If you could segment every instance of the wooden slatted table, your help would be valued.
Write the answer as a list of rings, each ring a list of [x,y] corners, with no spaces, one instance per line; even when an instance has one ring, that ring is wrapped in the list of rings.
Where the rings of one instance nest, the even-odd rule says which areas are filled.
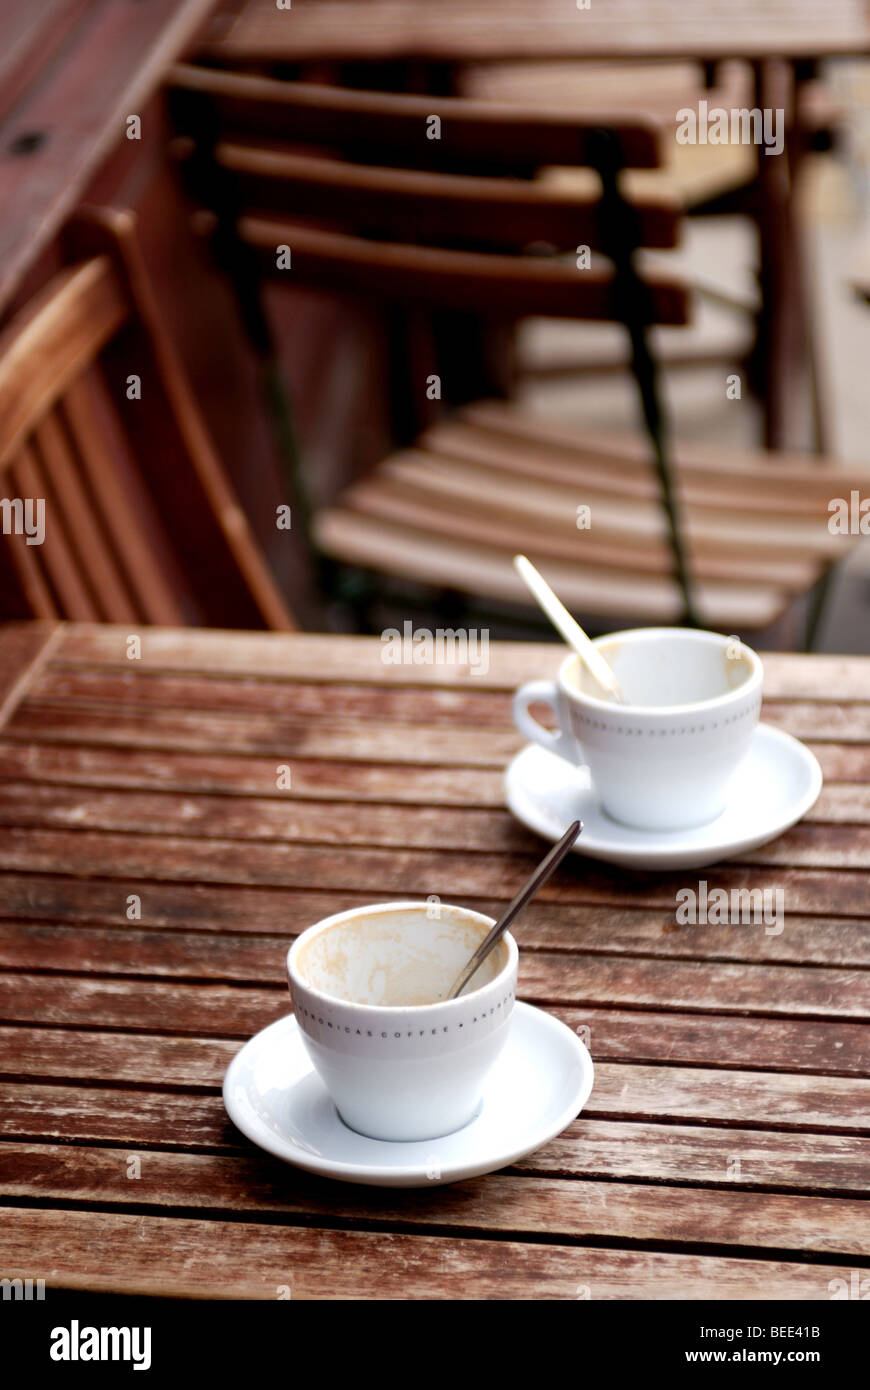
[[[527,913],[520,930],[520,995],[590,1033],[597,1078],[587,1109],[560,1137],[505,1171],[447,1188],[396,1192],[321,1181],[259,1153],[228,1122],[218,1090],[227,1064],[247,1036],[290,1010],[282,972],[289,937],[329,912],[364,901],[433,894],[492,912],[512,895],[542,848],[502,807],[502,766],[520,744],[509,719],[509,692],[522,680],[556,671],[558,647],[493,643],[486,675],[451,666],[384,666],[377,639],[144,630],[140,659],[128,659],[126,629],[34,624],[0,629],[0,1203],[0,1276],[23,1271],[60,1288],[273,1299],[288,1284],[294,1298],[559,1298],[806,1299],[829,1299],[829,1282],[870,1263],[870,1047],[870,659],[767,656],[765,719],[807,740],[822,760],[827,785],[809,818],[781,839],[736,862],[692,874],[629,873],[572,858]],[[703,877],[713,886],[784,889],[787,922],[778,936],[750,926],[676,927],[675,891]],[[291,766],[291,791],[276,790],[277,766]],[[141,919],[127,915],[131,896],[141,899]]]
[[[241,62],[382,60],[388,58],[454,62],[521,59],[612,58],[805,58],[866,53],[870,47],[870,12],[864,0],[696,0],[668,0],[651,6],[648,0],[594,0],[584,9],[574,0],[440,0],[435,5],[412,0],[293,0],[292,7],[280,8],[271,0],[226,0],[215,13],[204,38],[210,56],[234,65]]]

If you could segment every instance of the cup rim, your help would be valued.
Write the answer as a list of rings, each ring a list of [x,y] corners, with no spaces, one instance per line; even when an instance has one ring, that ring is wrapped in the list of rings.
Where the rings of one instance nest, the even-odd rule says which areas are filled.
[[[569,663],[582,661],[577,653],[571,652],[564,659],[559,667],[558,684],[567,697],[577,702],[611,714],[623,714],[630,718],[650,716],[687,716],[692,714],[712,712],[744,696],[760,686],[763,676],[763,666],[759,655],[743,641],[738,639],[751,667],[749,677],[738,687],[707,699],[668,705],[621,705],[605,698],[600,698],[580,690],[565,678]],[[691,641],[722,645],[734,640],[733,637],[703,629],[672,627],[652,627],[621,630],[602,635],[592,640],[595,647],[619,638],[629,638],[645,641],[664,636],[679,636]]]
[[[490,980],[471,991],[449,1000],[443,1000],[421,1005],[382,1005],[344,999],[326,992],[309,983],[298,971],[295,958],[304,942],[312,937],[336,925],[343,919],[395,910],[428,909],[430,905],[425,899],[374,903],[343,910],[313,924],[302,932],[288,949],[286,963],[288,981],[327,1004],[381,1015],[402,1012],[423,1015],[429,1010],[452,1010],[467,1005],[488,991],[501,987],[518,964],[518,950],[516,942],[509,930],[501,938],[507,948],[507,959],[501,970]],[[441,903],[440,907],[464,914],[490,926],[494,924],[496,919],[457,904]]]

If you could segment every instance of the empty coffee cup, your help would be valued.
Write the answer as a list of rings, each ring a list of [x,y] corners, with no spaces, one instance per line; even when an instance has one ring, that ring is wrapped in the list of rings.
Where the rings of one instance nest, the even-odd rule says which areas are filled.
[[[507,932],[455,1000],[446,998],[451,986],[494,922],[489,917],[460,907],[426,901],[377,904],[336,914],[304,931],[291,948],[287,960],[289,986],[305,1049],[345,1123],[360,1134],[383,1140],[410,1141],[437,1138],[467,1125],[479,1110],[484,1079],[505,1044],[516,991],[518,954],[515,941]]]
[[[604,692],[576,655],[567,656],[555,681],[531,681],[516,692],[513,705],[514,721],[522,734],[575,766],[586,766],[605,813],[626,826],[661,832],[699,827],[715,819],[724,809],[732,776],[747,751],[760,714],[763,672],[760,658],[736,638],[692,629],[646,628],[598,637],[595,643],[615,673],[625,703],[615,703]],[[529,712],[533,704],[549,705],[559,728],[555,733],[544,727]]]

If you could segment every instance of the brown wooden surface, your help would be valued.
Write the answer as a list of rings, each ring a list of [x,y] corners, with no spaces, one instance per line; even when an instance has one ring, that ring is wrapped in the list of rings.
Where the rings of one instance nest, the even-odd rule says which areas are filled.
[[[870,47],[870,20],[864,0],[712,0],[664,0],[652,7],[646,0],[607,0],[579,10],[574,0],[438,0],[439,4],[421,4],[416,0],[295,0],[291,9],[279,10],[272,0],[239,0],[220,9],[205,36],[205,52],[225,63],[410,58],[454,62],[523,58],[722,57],[810,57],[863,53]]]
[[[0,627],[0,1274],[26,1269],[56,1287],[268,1299],[289,1279],[293,1298],[575,1298],[582,1284],[597,1298],[827,1299],[829,1281],[870,1263],[870,1047],[870,660],[765,655],[765,719],[806,739],[824,765],[826,789],[801,826],[738,861],[691,873],[627,873],[578,858],[565,865],[523,917],[520,995],[589,1034],[597,1080],[586,1108],[559,1137],[500,1173],[428,1192],[367,1189],[320,1180],[259,1153],[228,1122],[219,1093],[223,1072],[245,1037],[289,1011],[282,959],[290,938],[328,912],[367,901],[433,893],[492,913],[511,896],[540,854],[540,843],[502,808],[501,772],[521,741],[510,725],[510,693],[519,681],[556,670],[557,645],[493,644],[485,675],[449,666],[385,667],[377,639],[142,629],[142,660],[126,659],[128,628],[47,623]],[[784,889],[787,919],[779,936],[750,926],[676,927],[675,892],[703,878],[713,887]],[[292,766],[292,792],[276,791],[276,766]],[[141,895],[142,920],[126,919],[128,894]],[[141,1179],[127,1179],[128,1155],[141,1158]]]
[[[617,100],[599,105],[594,112],[565,114],[539,103],[439,98],[436,106],[443,125],[437,142],[421,138],[432,112],[433,97],[348,89],[325,84],[290,82],[180,63],[167,76],[168,87],[190,99],[207,97],[221,130],[230,135],[302,141],[314,144],[338,144],[345,149],[379,150],[413,156],[427,168],[440,158],[482,163],[488,174],[527,163],[581,165],[587,162],[598,129],[605,125],[617,138],[623,167],[654,168],[661,163],[661,145],[665,122],[654,113],[627,111]]]
[[[563,251],[582,244],[601,249],[600,199],[591,170],[587,187],[577,175],[580,186],[564,192],[558,182],[466,177],[425,171],[374,167],[227,143],[218,146],[214,155],[219,166],[235,178],[247,207],[292,216],[310,216],[352,223],[358,231],[378,231],[387,241],[434,243],[475,240],[486,246],[517,250],[539,241]],[[654,248],[673,248],[677,243],[678,219],[676,201],[664,190],[632,201],[638,220],[639,245]]]
[[[322,548],[339,560],[396,575],[412,574],[437,586],[523,603],[529,600],[510,562],[514,553],[527,552],[546,565],[547,579],[576,613],[617,623],[678,621],[683,601],[673,573],[658,483],[641,441],[555,427],[512,405],[481,402],[427,431],[415,445],[388,458],[315,519],[315,532]],[[759,453],[721,456],[709,449],[695,456],[689,451],[675,451],[673,471],[698,609],[706,625],[723,631],[759,632],[781,617],[795,598],[807,592],[826,568],[846,555],[851,539],[829,533],[829,500],[860,485],[835,465],[822,470],[788,456]],[[589,507],[594,526],[578,534],[576,514],[580,502]],[[775,537],[769,522],[776,515]]]
[[[0,13],[0,204],[4,208],[0,229],[0,312],[6,308],[28,270],[51,242],[106,155],[126,138],[126,118],[141,112],[169,64],[184,51],[213,7],[216,0],[148,0],[148,4],[117,0],[5,0]]]

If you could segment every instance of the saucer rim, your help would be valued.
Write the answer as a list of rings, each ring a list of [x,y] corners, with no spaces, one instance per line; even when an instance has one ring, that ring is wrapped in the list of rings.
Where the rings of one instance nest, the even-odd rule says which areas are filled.
[[[561,1039],[565,1047],[570,1043],[581,1066],[581,1081],[571,1099],[531,1142],[523,1141],[517,1148],[474,1156],[473,1149],[465,1161],[454,1160],[435,1180],[426,1177],[427,1163],[422,1161],[404,1164],[363,1164],[321,1157],[316,1158],[297,1148],[293,1140],[285,1137],[283,1150],[279,1139],[251,1133],[252,1127],[241,1123],[231,1107],[230,1090],[244,1054],[256,1044],[262,1047],[267,1034],[289,1028],[289,1038],[299,1040],[301,1030],[294,1014],[289,1012],[248,1038],[228,1065],[222,1084],[222,1096],[225,1110],[232,1124],[260,1149],[283,1161],[316,1175],[365,1185],[402,1186],[418,1185],[432,1187],[464,1180],[503,1168],[548,1142],[562,1132],[586,1105],[594,1085],[595,1071],[592,1057],[582,1040],[562,1021],[547,1011],[521,1000],[515,1000],[514,1010],[529,1023]],[[399,1155],[406,1142],[368,1139],[373,1143]],[[431,1146],[430,1153],[437,1156],[438,1145],[462,1131],[428,1140],[410,1141]],[[470,1133],[477,1121],[476,1117],[464,1128]],[[287,1146],[295,1149],[292,1158],[285,1150]]]
[[[761,846],[776,838],[801,820],[817,801],[824,783],[822,769],[816,756],[803,742],[792,735],[760,720],[747,751],[747,759],[760,736],[779,744],[786,755],[802,761],[809,771],[810,783],[808,790],[762,832],[745,836],[733,835],[723,838],[716,838],[715,828],[721,816],[704,826],[692,828],[688,833],[711,832],[698,841],[685,841],[686,831],[646,831],[612,822],[615,838],[605,838],[587,823],[572,847],[572,852],[590,858],[620,857],[608,861],[623,866],[637,866],[641,856],[646,859],[645,867],[668,869],[688,866],[670,862],[672,856],[717,854],[720,859]],[[556,841],[559,831],[542,828],[537,816],[521,814],[516,805],[516,767],[531,751],[547,753],[535,743],[528,743],[511,758],[504,775],[504,791],[507,808],[518,821],[546,840]],[[599,799],[590,786],[589,791],[599,815],[605,815]],[[528,798],[524,785],[520,781],[519,790],[523,797]],[[626,839],[627,834],[638,838]]]

